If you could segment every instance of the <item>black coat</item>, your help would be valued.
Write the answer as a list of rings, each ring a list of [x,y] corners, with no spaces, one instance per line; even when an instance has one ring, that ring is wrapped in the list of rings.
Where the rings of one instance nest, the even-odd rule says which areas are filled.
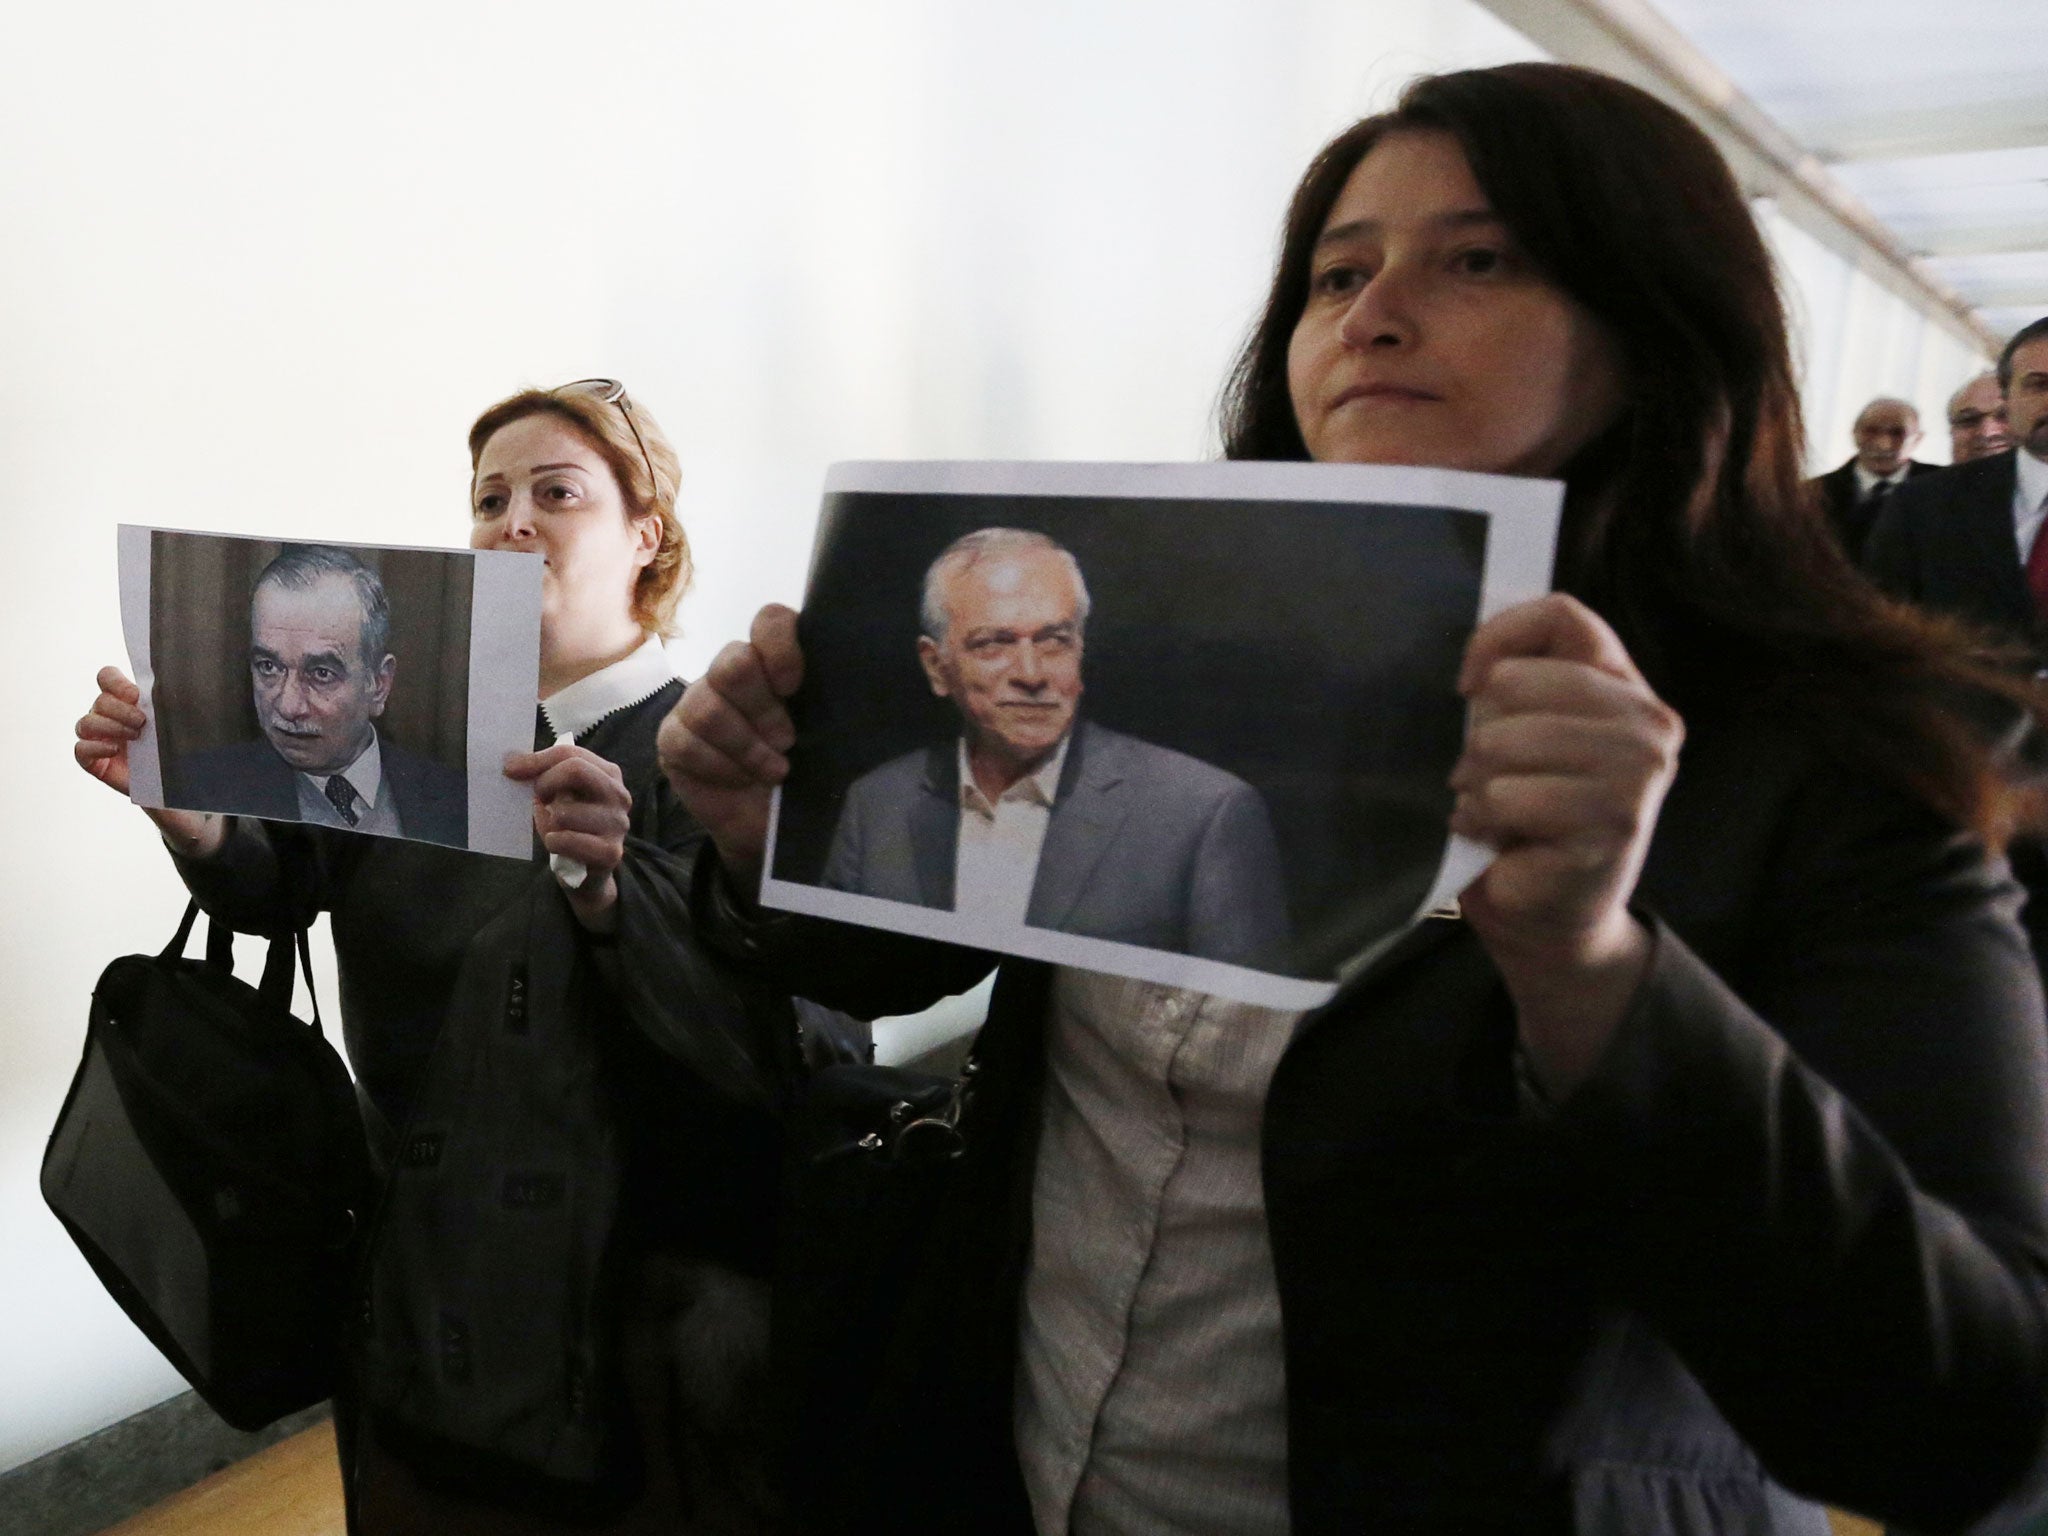
[[[1782,1488],[1931,1532],[1977,1518],[2039,1477],[2048,1418],[2048,1047],[2038,980],[2014,917],[2018,894],[2003,868],[1915,803],[1827,764],[1774,728],[1695,725],[1637,894],[1657,939],[1649,978],[1595,1074],[1552,1116],[1519,1114],[1511,1069],[1514,1018],[1497,970],[1462,923],[1429,921],[1303,1025],[1270,1086],[1261,1154],[1286,1353],[1291,1506],[1297,1532],[1821,1532],[1818,1514]],[[806,1448],[820,1528],[937,1532],[1029,1530],[1009,1429],[1051,970],[1004,960],[977,1053],[981,1066],[952,1200],[928,1237],[869,1407]],[[851,1011],[904,1012],[975,980],[989,957],[798,918],[746,919],[728,907],[717,923],[722,944],[799,990]]]
[[[1860,562],[1882,503],[1859,503],[1854,469],[1856,461],[1853,457],[1836,468],[1807,482],[1817,490],[1830,523],[1851,559]],[[1942,466],[1908,460],[1907,482],[1939,470]]]
[[[1889,496],[1869,539],[1864,564],[1875,580],[1897,595],[1924,606],[1976,622],[2039,649],[2042,637],[2024,577],[2024,556],[2018,547],[2012,504],[2018,479],[2014,450],[1965,463],[1902,487]]]

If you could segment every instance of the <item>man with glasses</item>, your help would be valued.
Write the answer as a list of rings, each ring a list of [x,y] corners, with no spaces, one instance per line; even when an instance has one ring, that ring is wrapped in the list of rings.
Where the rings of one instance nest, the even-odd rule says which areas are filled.
[[[1995,370],[1986,370],[1961,386],[1948,401],[1947,413],[1952,443],[1952,463],[1958,465],[2006,451],[2014,445],[2008,426],[2004,396]]]

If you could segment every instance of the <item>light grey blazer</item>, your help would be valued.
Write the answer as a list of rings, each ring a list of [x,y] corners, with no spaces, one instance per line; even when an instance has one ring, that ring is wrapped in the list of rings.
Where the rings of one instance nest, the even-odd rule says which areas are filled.
[[[1073,733],[1041,852],[1026,919],[1029,926],[1264,968],[1280,962],[1290,931],[1275,837],[1262,798],[1246,781],[1192,757],[1083,721]],[[959,803],[956,743],[950,741],[894,759],[861,776],[848,790],[821,881],[825,887],[944,910],[953,909]]]

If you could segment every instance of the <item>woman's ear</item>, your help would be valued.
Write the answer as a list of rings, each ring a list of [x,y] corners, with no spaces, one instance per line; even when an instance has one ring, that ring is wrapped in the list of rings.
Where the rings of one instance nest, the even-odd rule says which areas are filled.
[[[632,525],[636,540],[635,562],[636,568],[644,568],[652,563],[660,549],[663,527],[662,520],[658,513],[648,513],[633,520]]]

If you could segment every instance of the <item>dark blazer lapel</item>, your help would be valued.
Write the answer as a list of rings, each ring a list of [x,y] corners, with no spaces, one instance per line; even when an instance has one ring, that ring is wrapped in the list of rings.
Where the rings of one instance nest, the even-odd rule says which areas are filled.
[[[1127,797],[1119,793],[1128,772],[1112,738],[1083,721],[1073,733],[1038,864],[1027,921],[1033,927],[1059,928],[1069,918],[1130,809]]]
[[[2026,552],[2019,550],[2012,510],[2017,478],[2013,453],[2006,453],[1996,461],[1995,470],[1987,468],[1976,496],[1961,499],[1954,513],[2001,611],[2007,613],[2013,629],[2020,635],[2034,634],[2036,627],[2034,606],[2024,578]]]
[[[252,754],[252,759],[261,765],[250,787],[252,799],[260,795],[260,805],[248,813],[263,819],[294,821],[301,817],[297,785],[297,772],[265,741],[253,744],[261,748],[260,754]]]
[[[956,743],[929,748],[920,794],[911,810],[909,831],[921,905],[942,910],[953,909],[959,814]]]

